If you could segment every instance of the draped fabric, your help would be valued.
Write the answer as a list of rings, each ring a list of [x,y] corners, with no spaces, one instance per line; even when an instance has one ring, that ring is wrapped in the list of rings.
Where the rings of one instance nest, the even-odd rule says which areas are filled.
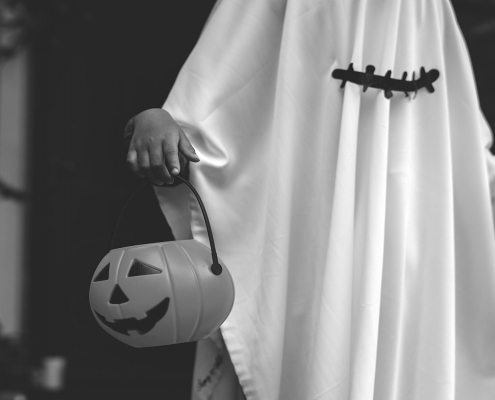
[[[448,0],[219,0],[197,44],[180,73],[164,107],[180,123],[196,149],[202,162],[190,165],[190,179],[202,196],[212,224],[219,255],[233,275],[237,293],[234,308],[221,330],[246,397],[250,400],[490,400],[495,398],[495,238],[489,179],[495,177],[495,163],[488,149],[493,137],[480,111],[469,55]],[[377,75],[392,70],[392,78],[400,79],[404,71],[418,75],[421,67],[440,70],[434,94],[422,89],[408,98],[396,91],[389,101],[380,90],[349,83],[342,89],[331,73],[336,68],[346,69],[351,62],[357,72],[373,64]],[[203,218],[193,197],[189,197],[192,233],[195,239],[208,244]]]

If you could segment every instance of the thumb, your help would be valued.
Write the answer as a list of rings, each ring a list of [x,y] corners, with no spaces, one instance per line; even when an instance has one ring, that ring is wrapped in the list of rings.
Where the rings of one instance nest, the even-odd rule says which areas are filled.
[[[195,162],[201,161],[200,160],[196,153],[194,148],[191,144],[189,140],[182,130],[180,130],[178,148],[179,152],[184,155],[185,158],[190,161]]]

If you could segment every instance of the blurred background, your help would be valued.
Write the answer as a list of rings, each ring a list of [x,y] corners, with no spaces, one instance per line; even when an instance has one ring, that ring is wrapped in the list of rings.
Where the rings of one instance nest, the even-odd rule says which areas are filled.
[[[122,139],[124,126],[131,117],[145,109],[161,107],[182,65],[191,51],[215,0],[119,0],[0,0],[0,399],[189,399],[195,343],[137,350],[121,344],[105,333],[94,321],[88,303],[89,282],[98,263],[107,252],[117,216],[126,198],[138,181],[127,169],[124,161],[126,152]],[[482,108],[491,126],[495,126],[495,0],[454,0],[453,4],[471,55]],[[117,247],[174,239],[150,188],[141,193],[127,209],[116,243]]]

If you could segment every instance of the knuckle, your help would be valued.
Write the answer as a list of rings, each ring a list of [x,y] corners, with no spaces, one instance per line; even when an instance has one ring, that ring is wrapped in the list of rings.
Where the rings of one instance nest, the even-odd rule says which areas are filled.
[[[174,148],[167,148],[163,150],[165,156],[176,156],[178,152],[178,150]]]
[[[133,157],[128,157],[126,160],[126,164],[132,169],[138,169],[139,167],[139,166],[136,159]]]
[[[155,136],[148,136],[146,139],[146,143],[153,146],[155,145],[161,141],[161,139]]]
[[[131,146],[135,149],[138,150],[143,148],[143,140],[140,138],[133,138],[131,142]]]
[[[161,169],[163,165],[163,163],[162,162],[152,161],[150,167],[153,169]]]

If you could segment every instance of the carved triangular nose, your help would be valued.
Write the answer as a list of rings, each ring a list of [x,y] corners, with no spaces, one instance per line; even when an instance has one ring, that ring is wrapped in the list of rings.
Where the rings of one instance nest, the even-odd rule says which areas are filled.
[[[111,296],[110,301],[111,304],[122,304],[128,302],[129,300],[118,284],[117,284],[114,289]]]

